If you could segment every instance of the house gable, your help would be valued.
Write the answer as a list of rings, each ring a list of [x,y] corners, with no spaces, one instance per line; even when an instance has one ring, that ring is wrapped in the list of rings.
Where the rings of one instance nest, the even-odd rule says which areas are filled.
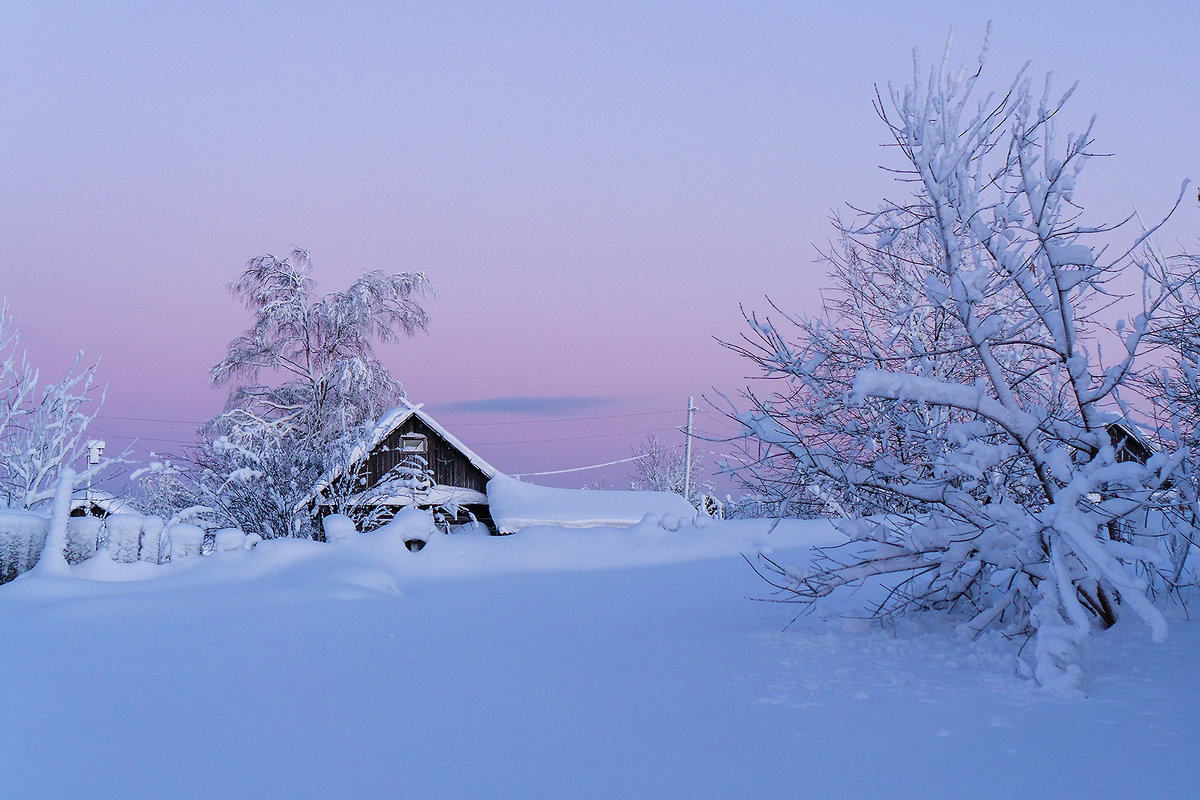
[[[408,416],[381,441],[372,448],[367,458],[365,484],[367,488],[377,486],[383,477],[407,456],[418,454],[424,457],[429,473],[438,486],[463,488],[485,493],[487,481],[492,477],[474,464],[468,456],[446,438],[441,432],[425,422],[420,415],[414,414]],[[403,443],[418,441],[415,437],[424,437],[424,453],[414,453],[411,444],[407,453]]]

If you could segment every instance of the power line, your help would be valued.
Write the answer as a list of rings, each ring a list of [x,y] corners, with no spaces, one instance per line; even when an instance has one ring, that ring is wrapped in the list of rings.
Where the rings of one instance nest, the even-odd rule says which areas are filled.
[[[590,416],[566,418],[540,419],[509,421],[462,423],[457,423],[454,427],[465,427],[511,425],[534,424],[595,420],[625,418],[678,413],[676,408],[662,411],[638,412],[625,414]]]
[[[118,434],[104,429],[93,422],[91,425],[92,428],[108,437],[131,442],[141,442],[145,441],[185,445],[195,444],[195,440],[180,440],[150,437],[132,436],[125,434]]]
[[[497,442],[485,442],[475,443],[473,447],[501,445],[543,443],[619,437],[680,430],[676,426],[646,430],[580,436],[527,440],[517,440]]]
[[[454,424],[455,428],[466,427],[519,425],[613,419],[669,414],[677,413],[677,408],[658,411],[636,412],[621,414],[585,416],[564,418],[536,419],[505,421],[479,422],[463,422]],[[201,425],[204,421],[112,415],[108,414],[99,414],[100,418],[108,420],[159,423]],[[448,412],[451,416],[456,412]]]
[[[204,423],[199,421],[189,420],[165,419],[111,415],[107,414],[100,414],[99,417],[106,420],[129,421],[180,424],[199,425]]]
[[[578,472],[635,461],[648,457],[650,453],[645,453],[631,457],[607,462],[600,464],[571,468],[550,471],[513,473],[514,478],[552,475]]]
[[[557,437],[527,440],[512,440],[493,442],[485,442],[473,443],[471,447],[546,443],[632,436],[671,431],[679,431],[678,427],[666,427],[655,429],[565,437]],[[93,423],[93,427],[99,432],[117,439],[132,441],[144,441],[186,445],[195,444],[195,440],[182,440],[153,437],[134,436],[109,432]]]

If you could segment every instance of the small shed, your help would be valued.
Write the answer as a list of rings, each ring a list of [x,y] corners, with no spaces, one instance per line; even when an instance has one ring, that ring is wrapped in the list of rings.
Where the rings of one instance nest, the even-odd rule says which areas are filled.
[[[408,507],[453,509],[452,523],[464,523],[475,519],[493,528],[486,492],[487,483],[498,471],[449,432],[418,405],[405,402],[383,415],[364,439],[349,452],[349,456],[319,479],[301,506],[307,505],[318,519],[335,510],[338,505],[349,505],[360,521],[370,518],[373,526],[387,522],[400,508]],[[420,464],[428,480],[418,485],[403,486],[388,480],[406,463]]]

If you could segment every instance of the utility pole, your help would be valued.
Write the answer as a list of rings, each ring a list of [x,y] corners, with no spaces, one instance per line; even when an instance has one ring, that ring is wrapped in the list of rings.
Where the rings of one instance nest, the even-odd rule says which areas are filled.
[[[694,406],[694,400],[693,396],[689,396],[688,401],[686,433],[685,452],[685,487],[684,498],[690,502],[690,485],[692,452],[692,436],[694,412],[697,410]]]
[[[91,514],[92,510],[91,506],[92,496],[92,472],[91,468],[99,464],[106,445],[105,440],[88,440],[86,444],[87,451],[88,479],[85,497],[88,504],[86,513]]]

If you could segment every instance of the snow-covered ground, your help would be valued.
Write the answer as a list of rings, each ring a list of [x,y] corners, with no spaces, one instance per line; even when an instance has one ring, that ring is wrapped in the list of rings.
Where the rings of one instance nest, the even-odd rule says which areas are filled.
[[[0,588],[0,789],[5,797],[656,797],[1183,797],[1197,794],[1193,749],[1200,728],[1199,625],[1177,621],[1166,644],[1156,646],[1134,620],[1098,636],[1087,662],[1087,699],[1048,695],[1016,677],[1003,641],[968,650],[941,624],[910,622],[894,633],[837,617],[806,616],[784,632],[795,607],[753,601],[765,588],[739,555],[767,546],[784,562],[803,561],[809,546],[838,540],[826,523],[729,522],[671,532],[650,526],[582,531],[537,528],[509,537],[439,536],[420,552],[410,553],[397,535],[361,535],[335,544],[276,542],[172,565],[113,564],[105,554],[74,568],[74,578],[25,575]]]

